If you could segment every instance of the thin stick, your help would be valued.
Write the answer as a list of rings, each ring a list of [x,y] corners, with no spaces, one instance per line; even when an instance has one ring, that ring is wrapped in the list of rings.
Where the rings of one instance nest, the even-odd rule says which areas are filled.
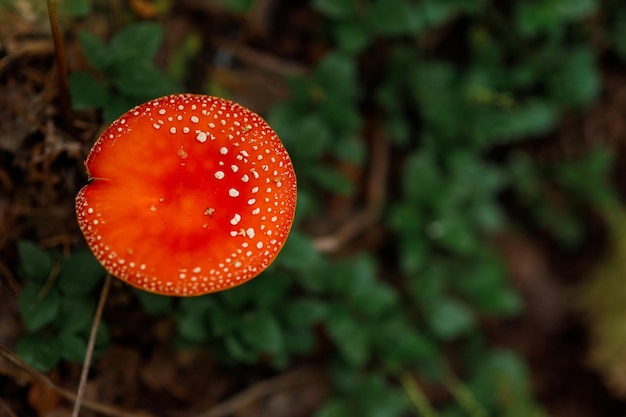
[[[59,100],[61,116],[63,127],[67,129],[70,125],[70,97],[67,79],[68,73],[65,50],[62,33],[58,17],[56,0],[47,0],[49,18],[54,46],[55,57],[58,73]]]
[[[17,417],[17,414],[10,408],[8,404],[7,404],[2,400],[0,400],[0,409],[2,409],[3,410],[5,415],[9,417]]]
[[[7,362],[13,365],[18,370],[24,372],[20,375],[14,374],[10,374],[8,369],[4,368],[0,368],[0,374],[12,376],[21,383],[25,381],[32,384],[40,384],[56,392],[63,398],[72,402],[76,400],[76,393],[60,387],[48,377],[30,366],[10,350],[4,346],[0,344],[0,358],[4,358]],[[98,402],[93,400],[87,399],[83,400],[83,407],[102,414],[113,417],[156,417],[147,412],[132,411],[119,408],[111,405]]]
[[[100,321],[112,279],[111,275],[107,274],[101,293],[95,316],[93,321],[82,370],[73,411],[72,417],[78,417],[85,391],[90,365]]]
[[[321,379],[321,373],[314,369],[308,368],[301,368],[278,376],[261,381],[249,387],[243,391],[209,410],[194,417],[223,417],[238,414],[238,412],[258,400],[276,393],[314,382],[317,379]]]
[[[333,253],[338,251],[347,243],[374,226],[379,219],[386,196],[386,188],[389,168],[389,144],[387,138],[380,132],[375,132],[373,139],[372,148],[370,153],[372,158],[367,186],[366,205],[361,211],[350,217],[334,232],[329,235],[315,238],[313,242],[314,246],[318,251],[326,253]]]
[[[447,369],[443,377],[443,384],[453,396],[459,405],[466,413],[472,417],[486,417],[488,414],[485,408],[478,400],[471,391],[454,373],[451,369]]]
[[[402,386],[420,416],[427,417],[439,417],[439,415],[432,406],[428,398],[411,372],[405,370],[399,377]]]

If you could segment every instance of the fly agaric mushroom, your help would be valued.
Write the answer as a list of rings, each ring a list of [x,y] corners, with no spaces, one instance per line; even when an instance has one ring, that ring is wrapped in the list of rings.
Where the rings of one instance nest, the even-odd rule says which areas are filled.
[[[292,225],[296,203],[296,178],[290,158],[275,132],[259,115],[236,103],[220,98],[190,94],[177,94],[156,99],[133,108],[111,124],[96,141],[85,163],[91,182],[81,189],[76,198],[77,219],[88,245],[108,272],[134,286],[152,292],[166,295],[193,296],[228,289],[252,279],[268,267],[283,246]]]

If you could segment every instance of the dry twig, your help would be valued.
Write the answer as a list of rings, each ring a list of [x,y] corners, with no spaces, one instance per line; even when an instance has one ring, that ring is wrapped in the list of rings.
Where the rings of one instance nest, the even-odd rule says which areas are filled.
[[[223,417],[234,414],[239,410],[253,403],[273,394],[310,383],[322,377],[321,372],[310,368],[302,368],[278,376],[261,381],[253,385],[220,404],[195,417]],[[39,383],[52,390],[68,401],[76,401],[76,394],[57,385],[46,376],[39,372],[23,361],[7,348],[0,344],[0,356],[24,372],[12,375],[15,378],[20,378],[31,383]],[[85,399],[82,403],[84,407],[96,412],[113,417],[156,417],[150,413],[130,411],[91,400]],[[0,370],[0,373],[9,374],[6,370]]]
[[[203,413],[195,417],[223,417],[231,415],[236,415],[237,411],[263,398],[282,391],[306,384],[321,377],[320,372],[309,368],[298,369],[272,378],[261,381],[253,385],[222,403]]]
[[[0,276],[4,276],[9,286],[17,297],[21,292],[21,286],[13,274],[10,269],[5,263],[0,260]]]
[[[30,57],[49,56],[53,51],[53,45],[49,39],[25,39],[18,42],[13,40],[4,40],[6,49],[8,50],[8,53],[0,59],[0,74],[13,62],[25,57]]]
[[[284,76],[294,76],[292,75],[303,76],[309,72],[307,68],[295,62],[282,59],[278,57],[249,47],[222,37],[215,36],[211,36],[210,41],[218,47],[226,50],[231,53],[237,58],[243,62],[249,64],[253,67],[262,69],[266,71]]]
[[[63,123],[66,128],[70,126],[70,118],[71,104],[67,79],[68,75],[68,69],[66,60],[66,56],[62,33],[57,13],[56,0],[47,0],[49,18],[54,46],[54,50],[57,68],[59,103]]]
[[[76,400],[76,394],[57,385],[46,376],[30,366],[18,357],[14,353],[4,346],[0,344],[0,356],[15,366],[24,371],[24,378],[27,378],[27,382],[33,383],[37,382],[56,392],[65,399],[72,402]],[[107,416],[116,417],[156,417],[151,414],[144,412],[135,412],[126,410],[113,406],[101,403],[96,401],[86,399],[82,402],[84,407]]]
[[[17,415],[9,406],[6,402],[0,399],[0,409],[2,412],[2,414],[7,416],[8,417],[17,417]]]
[[[371,161],[366,196],[366,207],[354,216],[352,216],[334,232],[328,235],[315,238],[313,242],[315,248],[320,252],[329,253],[337,252],[347,243],[373,226],[378,220],[385,198],[388,173],[389,155],[389,145],[383,133],[379,132],[374,135],[371,151],[370,149]]]
[[[100,322],[104,307],[108,294],[112,279],[111,274],[107,274],[101,293],[95,316],[93,321],[83,365],[73,411],[72,417],[78,417],[84,396],[91,360],[95,345],[96,338],[98,331]]]

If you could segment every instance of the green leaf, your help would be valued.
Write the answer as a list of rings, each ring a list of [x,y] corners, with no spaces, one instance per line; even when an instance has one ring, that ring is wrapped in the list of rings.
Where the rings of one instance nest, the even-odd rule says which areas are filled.
[[[392,207],[388,216],[387,217],[389,223],[398,234],[410,237],[414,240],[420,238],[420,234],[423,232],[426,225],[426,220],[420,212],[420,208],[418,205],[403,203]]]
[[[485,2],[481,0],[463,1],[451,1],[429,0],[420,3],[418,12],[423,16],[424,16],[428,27],[435,27],[443,25],[451,19],[463,9],[472,10],[480,9],[482,7],[486,7]]]
[[[381,374],[373,374],[363,381],[353,395],[358,400],[360,412],[354,414],[365,417],[399,417],[407,414],[409,402],[406,394],[398,389],[389,385]]]
[[[109,101],[110,97],[108,87],[102,82],[96,80],[92,74],[85,72],[78,71],[70,74],[68,78],[68,84],[73,108],[77,110],[89,109],[102,107]]]
[[[532,99],[525,102],[519,103],[511,109],[503,109],[489,115],[489,117],[482,123],[477,131],[478,140],[489,145],[494,141],[502,143],[508,143],[518,140],[523,140],[548,133],[556,124],[558,120],[558,114],[557,109],[554,103],[543,100]]]
[[[319,108],[319,112],[321,116],[329,126],[339,133],[352,134],[356,134],[356,130],[360,128],[362,123],[361,115],[356,104],[352,98],[346,98],[336,94],[332,94],[327,96],[325,100],[321,102],[321,106]]]
[[[141,99],[118,94],[112,94],[109,98],[105,104],[103,108],[103,119],[105,123],[110,123],[116,119],[130,109],[141,102]]]
[[[86,354],[87,344],[87,340],[75,334],[67,332],[64,332],[56,339],[59,351],[61,352],[61,357],[69,361],[77,363],[82,363]]]
[[[178,83],[183,83],[189,75],[191,66],[196,58],[201,53],[203,46],[203,36],[200,31],[195,29],[189,31],[184,37],[183,43],[176,51],[172,51],[170,56],[168,58],[167,70],[166,71],[168,77]]]
[[[282,328],[274,315],[266,311],[257,311],[252,314],[244,318],[240,330],[242,339],[251,346],[255,347],[258,351],[268,353],[276,353],[282,350],[284,345],[284,336]]]
[[[322,320],[327,316],[328,310],[328,305],[320,300],[312,298],[300,298],[287,304],[285,312],[285,316],[289,324],[295,327],[302,327],[314,325]]]
[[[319,114],[312,114],[301,119],[297,124],[295,129],[298,133],[297,140],[297,147],[294,147],[294,153],[300,154],[303,158],[312,159],[317,159],[326,151],[332,139],[331,133],[329,128],[325,121],[320,118]]]
[[[361,165],[365,162],[367,155],[366,147],[364,143],[364,139],[350,135],[333,143],[333,155],[340,159],[354,164]]]
[[[362,366],[366,363],[370,356],[369,335],[367,329],[360,323],[350,316],[349,312],[343,308],[337,308],[331,312],[325,324],[329,336],[345,360],[350,364],[354,366]]]
[[[132,65],[116,66],[116,74],[113,80],[114,85],[125,95],[134,96],[143,99],[167,95],[175,92],[177,87],[159,70],[147,61],[142,61],[138,62],[133,62]]]
[[[296,127],[307,114],[305,112],[293,105],[294,104],[289,102],[287,103],[280,103],[274,106],[268,113],[267,120],[281,138],[290,153],[297,153],[300,140]]]
[[[354,184],[343,174],[331,167],[320,165],[312,167],[307,167],[305,174],[306,175],[317,184],[329,191],[344,195],[350,195],[354,193],[355,189]]]
[[[596,0],[541,0],[537,1],[517,1],[518,8],[515,14],[518,26],[523,34],[533,36],[545,33],[549,33],[563,29],[568,21],[579,20],[585,17],[591,16],[597,6]]]
[[[64,7],[65,12],[70,16],[75,17],[83,17],[91,12],[92,8],[91,0],[66,0]]]
[[[289,291],[292,285],[292,281],[291,276],[283,271],[277,272],[274,267],[270,267],[258,278],[242,287],[247,287],[251,297],[250,297],[254,304],[260,308],[272,309],[281,306],[289,296]]]
[[[440,299],[437,303],[433,303],[428,312],[428,320],[434,332],[441,338],[445,340],[449,340],[457,337],[465,333],[474,328],[475,322],[472,312],[463,304],[455,300],[449,298],[447,299]]]
[[[503,350],[497,350],[492,352],[481,352],[480,364],[476,363],[476,371],[469,387],[483,404],[489,404],[491,409],[500,409],[500,413],[509,416],[526,416],[547,417],[548,413],[535,403],[529,381],[528,372],[522,358],[515,353]]]
[[[292,233],[304,219],[309,218],[315,213],[317,212],[319,202],[314,194],[313,190],[308,189],[304,187],[299,187],[298,191],[297,200],[297,206],[296,213],[292,229]]]
[[[364,374],[363,369],[357,368],[345,363],[334,361],[328,369],[330,380],[337,394],[341,394],[342,398],[348,399],[351,393],[355,391],[364,378]]]
[[[326,99],[332,98],[335,99],[352,99],[356,97],[358,89],[357,82],[357,69],[355,59],[351,56],[339,53],[329,53],[318,63],[315,69],[313,77],[314,82],[319,85],[325,94]]]
[[[349,416],[354,415],[350,407],[345,399],[336,398],[334,399],[328,400],[319,408],[315,414],[315,417],[345,417]]]
[[[95,68],[103,73],[107,73],[110,69],[112,62],[112,57],[111,52],[108,47],[100,38],[89,32],[84,31],[80,31],[78,35],[81,45],[83,54],[84,54],[88,62]]]
[[[460,255],[468,255],[475,251],[479,246],[478,234],[479,230],[476,223],[468,216],[468,211],[463,211],[462,207],[451,207],[453,208],[441,210],[440,217],[434,220],[428,227],[428,233],[432,240],[436,241],[440,245],[448,250]]]
[[[550,86],[552,94],[555,98],[565,105],[575,107],[580,107],[588,105],[599,95],[601,85],[600,76],[597,69],[595,53],[591,48],[586,47],[570,52],[558,65],[551,74],[550,81]]]
[[[136,289],[135,293],[144,311],[152,315],[163,316],[172,313],[175,299],[174,297],[155,294]]]
[[[28,334],[21,338],[16,345],[15,350],[17,355],[34,368],[42,372],[47,372],[54,368],[60,359],[61,352],[55,340],[36,334]]]
[[[387,134],[390,142],[394,145],[401,146],[406,146],[409,142],[411,138],[411,128],[409,122],[403,117],[394,113],[388,115],[384,122],[384,127]]]
[[[525,139],[531,136],[536,136],[548,133],[556,125],[558,118],[558,114],[554,104],[546,101],[536,100],[531,100],[526,102],[521,103],[501,117],[494,117],[493,122],[497,123],[502,120],[501,130],[495,132],[505,138],[518,139]]]
[[[393,371],[398,371],[403,369],[409,364],[416,364],[427,361],[432,362],[435,360],[437,351],[434,341],[418,333],[407,320],[401,317],[385,321],[385,324],[380,327],[374,340],[377,347],[376,349],[385,365]]]
[[[302,355],[310,354],[316,347],[316,337],[311,328],[296,327],[289,329],[286,333],[285,342],[286,350],[291,353]]]
[[[55,320],[59,311],[60,305],[60,299],[59,295],[54,288],[45,289],[42,293],[42,285],[34,283],[28,283],[23,289],[18,301],[22,318],[26,327],[29,332],[34,332],[43,328]]]
[[[428,259],[413,275],[414,279],[407,282],[411,297],[421,305],[427,306],[438,303],[440,299],[444,298],[446,287],[454,275],[454,270],[449,257],[441,255],[431,254]]]
[[[427,149],[422,152],[416,153],[409,156],[403,166],[402,180],[403,190],[407,198],[421,206],[429,205],[433,201],[439,200],[439,196],[446,190],[446,181],[440,167],[436,162],[434,152]]]
[[[61,270],[57,281],[57,285],[64,294],[75,296],[89,294],[102,280],[107,273],[94,256],[90,250],[85,249],[76,251],[67,257],[63,262]]]
[[[276,262],[281,266],[292,271],[305,271],[314,269],[317,264],[321,263],[322,259],[314,248],[310,237],[294,229],[290,234],[280,254],[279,254]]]
[[[489,255],[482,259],[476,258],[469,264],[462,267],[464,274],[463,279],[456,281],[454,286],[465,296],[472,301],[472,304],[478,309],[484,312],[503,315],[514,314],[519,313],[523,305],[519,296],[516,292],[509,288],[501,262],[493,255]]]
[[[319,12],[331,18],[340,19],[350,17],[357,13],[358,0],[313,0],[312,7]]]
[[[252,363],[258,358],[258,354],[252,349],[233,335],[229,335],[224,339],[225,346],[228,353],[233,359],[240,361],[244,363]]]
[[[362,23],[355,21],[348,21],[339,23],[334,29],[334,35],[340,48],[348,54],[356,54],[362,52],[370,43],[372,38],[370,32]]]
[[[243,306],[249,304],[256,296],[255,292],[250,290],[250,286],[255,284],[256,280],[246,285],[243,285],[224,291],[219,294],[219,297],[224,300],[224,304],[234,310],[241,310]]]
[[[244,13],[250,10],[254,2],[253,0],[220,0],[220,3],[226,8],[231,11],[239,13]]]
[[[391,287],[386,284],[379,282],[375,282],[370,285],[358,287],[353,296],[353,302],[356,308],[357,308],[369,317],[378,316],[392,309],[397,306],[398,297],[396,291]]]
[[[94,357],[101,357],[109,349],[111,341],[110,338],[110,332],[106,322],[100,322],[97,330],[97,334],[95,344],[94,353]],[[88,335],[85,335],[85,340],[87,340]]]
[[[210,332],[208,326],[209,319],[206,310],[202,309],[187,311],[178,319],[178,331],[182,337],[192,342],[199,343],[209,340],[210,336]]]
[[[152,60],[156,54],[163,38],[163,28],[159,24],[151,22],[144,22],[130,25],[119,31],[112,39],[109,45],[110,52],[119,66],[130,67],[134,66],[140,62],[148,62]]]
[[[401,240],[400,245],[401,264],[403,271],[412,276],[418,274],[425,264],[429,262],[428,255],[429,255],[431,246],[426,237],[422,236],[415,236]]]
[[[63,333],[70,333],[88,335],[90,331],[96,309],[96,301],[94,297],[63,297],[55,323],[56,328]]]
[[[610,149],[601,146],[590,150],[586,154],[572,161],[565,161],[557,166],[555,176],[560,185],[567,189],[570,195],[574,198],[585,203],[589,203],[594,206],[611,207],[617,200],[614,187],[611,181],[611,173],[614,168],[614,163],[615,155]]]
[[[321,273],[326,281],[326,290],[334,295],[347,298],[353,302],[359,295],[369,291],[370,287],[378,285],[375,274],[376,268],[374,259],[369,254],[361,254],[326,264],[328,270]]]
[[[211,333],[219,338],[232,334],[240,325],[241,319],[239,314],[237,314],[238,308],[235,312],[220,308],[215,308],[208,313]]]
[[[28,241],[20,240],[17,244],[18,256],[19,254],[20,267],[25,276],[37,282],[42,283],[48,279],[53,265],[53,259],[51,254],[43,249]]]
[[[380,33],[386,35],[401,35],[414,34],[425,25],[423,11],[416,7],[406,0],[375,0],[371,5],[369,15],[369,19]]]

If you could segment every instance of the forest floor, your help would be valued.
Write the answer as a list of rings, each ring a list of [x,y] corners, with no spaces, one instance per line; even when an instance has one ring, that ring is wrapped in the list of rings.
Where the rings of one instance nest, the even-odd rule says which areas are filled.
[[[0,277],[0,345],[12,348],[23,331],[17,303],[20,287],[16,242],[24,238],[49,248],[60,248],[67,252],[83,243],[75,218],[73,197],[86,180],[83,161],[100,128],[97,117],[88,112],[77,114],[68,127],[59,122],[58,96],[52,44],[45,21],[27,16],[0,24]],[[174,331],[173,322],[144,315],[129,297],[121,283],[115,282],[104,316],[110,324],[114,347],[94,365],[87,391],[86,411],[98,409],[111,416],[156,415],[179,416],[308,416],[328,393],[327,381],[313,360],[305,362],[278,376],[267,369],[255,367],[234,373],[215,364],[206,350],[178,351],[167,343]],[[606,232],[604,222],[590,213],[588,220],[596,226],[591,240],[574,253],[565,253],[533,231],[508,231],[494,239],[508,263],[511,280],[525,299],[526,309],[518,319],[484,323],[489,335],[496,343],[513,348],[527,358],[537,399],[556,417],[618,416],[626,414],[626,404],[589,365],[589,340],[584,318],[573,302],[573,294],[606,250]],[[234,92],[239,101],[262,112],[288,93],[282,82],[283,76],[304,71],[321,53],[312,41],[315,20],[294,10],[284,10],[279,13],[291,14],[278,34],[268,28],[268,16],[262,11],[242,22],[223,12],[203,9],[202,1],[186,0],[164,22],[168,36],[160,61],[165,61],[190,30],[200,30],[208,41],[190,69],[195,76],[187,88],[200,91],[209,76]],[[604,90],[601,99],[582,117],[565,117],[555,135],[530,151],[540,158],[557,158],[589,149],[599,137],[617,153],[617,166],[626,158],[626,72],[609,62],[604,64]],[[78,381],[81,366],[66,363],[46,377],[20,364],[10,363],[10,352],[0,359],[0,416],[69,416],[71,394]],[[228,71],[213,64],[218,51],[232,55],[242,63],[236,71]],[[75,38],[69,35],[68,54],[72,69],[85,65]],[[107,16],[97,15],[82,24],[105,34],[111,30]],[[615,173],[617,190],[626,192],[626,173]],[[238,39],[215,34],[230,34],[239,24],[244,26]],[[143,415],[130,410],[147,410]]]

